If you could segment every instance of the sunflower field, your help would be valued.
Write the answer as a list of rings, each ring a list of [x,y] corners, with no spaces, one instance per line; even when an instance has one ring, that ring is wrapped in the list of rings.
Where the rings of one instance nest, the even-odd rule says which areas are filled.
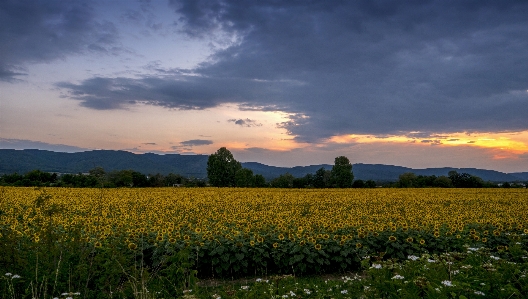
[[[26,188],[0,187],[0,269],[6,273],[20,275],[28,281],[14,293],[35,297],[40,292],[50,294],[79,290],[109,294],[120,291],[126,284],[129,292],[136,292],[140,281],[153,281],[156,276],[160,285],[171,285],[178,294],[195,276],[202,277],[242,277],[278,274],[304,275],[326,273],[343,273],[360,269],[362,260],[369,256],[378,260],[403,259],[410,255],[433,254],[461,251],[467,246],[488,248],[493,251],[505,251],[514,243],[526,249],[528,245],[528,193],[526,189],[335,189],[317,190],[218,188],[83,189],[61,188]],[[17,285],[12,283],[3,287],[16,289]]]

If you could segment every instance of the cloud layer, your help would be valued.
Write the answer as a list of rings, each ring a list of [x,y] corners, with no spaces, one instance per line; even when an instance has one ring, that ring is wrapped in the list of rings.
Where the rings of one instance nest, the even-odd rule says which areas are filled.
[[[275,110],[291,113],[290,121],[279,124],[298,140],[313,142],[336,135],[349,134],[406,134],[410,132],[518,131],[528,129],[526,118],[528,109],[528,29],[528,3],[524,1],[283,1],[272,1],[170,0],[170,6],[180,27],[190,39],[202,39],[212,36],[224,38],[224,46],[195,69],[159,69],[155,72],[130,78],[96,76],[77,83],[61,82],[57,84],[69,97],[92,109],[122,109],[139,102],[179,109],[207,109],[226,103],[237,103],[242,109]],[[45,61],[78,51],[105,51],[113,44],[118,33],[113,31],[111,23],[94,23],[88,8],[76,2],[68,6],[57,0],[48,10],[35,5],[35,20],[29,20],[29,6],[23,6],[26,15],[18,17],[14,15],[7,21],[2,18],[1,34],[14,33],[13,44],[0,49],[0,75],[6,80],[12,79],[18,71],[6,63],[18,66],[27,61]],[[34,3],[25,1],[7,1],[2,4],[2,12],[19,3]],[[56,38],[56,42],[50,43],[49,38]],[[33,47],[38,42],[45,46]]]
[[[25,69],[28,63],[48,62],[66,57],[67,55],[91,52],[117,54],[121,51],[117,43],[118,33],[113,23],[96,21],[93,9],[89,1],[73,0],[69,1],[55,0],[38,1],[24,0],[2,0],[0,4],[0,38],[2,42],[0,46],[0,81],[12,81],[19,80],[19,76],[26,74]]]

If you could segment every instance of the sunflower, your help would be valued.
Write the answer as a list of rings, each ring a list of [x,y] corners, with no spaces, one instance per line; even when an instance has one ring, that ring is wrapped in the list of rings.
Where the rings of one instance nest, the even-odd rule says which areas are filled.
[[[304,246],[306,242],[303,240],[301,241],[300,241],[299,245],[302,246]]]
[[[134,250],[138,247],[137,246],[135,243],[129,243],[128,246],[129,249]]]
[[[487,238],[483,237],[485,238],[482,238],[482,242],[485,243],[487,242]]]
[[[411,237],[409,237],[405,240],[409,243],[412,243],[413,242],[413,238]]]
[[[314,246],[316,250],[320,250],[322,248],[321,244],[315,244],[315,246]]]
[[[499,232],[501,231],[495,230],[493,232],[494,237],[495,236],[500,236],[501,233]]]
[[[171,239],[170,237],[169,242],[173,244],[174,243],[176,242],[176,239],[172,238]]]
[[[389,241],[393,242],[397,240],[397,238],[396,237],[391,235],[390,237],[389,235]]]
[[[275,248],[278,248],[279,244],[276,242],[274,243],[273,244],[272,246]]]
[[[460,239],[461,237],[460,233],[459,235],[458,233],[456,236],[457,239]]]
[[[264,240],[264,238],[260,236],[257,238],[257,242],[262,243]]]
[[[441,235],[440,234],[438,231],[435,231],[433,235],[437,238]]]
[[[285,238],[283,234],[279,234],[278,239],[280,240],[284,240],[284,238]]]
[[[356,243],[356,248],[362,248],[363,244],[362,246],[362,243]]]
[[[419,241],[420,245],[424,245],[425,244],[425,240],[423,239],[422,239]]]
[[[94,246],[97,248],[101,248],[102,246],[101,242],[97,241],[98,242],[95,242]]]
[[[200,227],[196,227],[198,228],[195,228],[195,232],[197,233],[201,233],[202,229]]]
[[[253,240],[250,241],[250,246],[254,246],[255,245],[255,241]]]

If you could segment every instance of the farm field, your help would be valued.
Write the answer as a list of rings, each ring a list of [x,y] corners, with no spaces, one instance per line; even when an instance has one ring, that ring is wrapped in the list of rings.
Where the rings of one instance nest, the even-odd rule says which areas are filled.
[[[419,263],[437,276],[438,283],[412,283],[415,294],[434,294],[438,288],[438,297],[465,294],[470,290],[474,296],[479,296],[479,283],[466,282],[482,274],[496,275],[499,261],[508,261],[502,267],[512,273],[508,280],[519,282],[503,290],[509,295],[526,296],[526,251],[528,244],[528,192],[524,189],[354,189],[301,190],[281,189],[201,188],[117,189],[19,188],[4,187],[0,189],[0,275],[5,274],[0,282],[0,296],[8,298],[63,298],[69,296],[84,298],[136,297],[147,298],[172,298],[195,286],[196,278],[236,279],[251,277],[279,281],[278,277],[309,277],[313,275],[333,274],[344,277],[353,273],[362,273],[362,279],[354,279],[358,286],[331,296],[344,298],[357,291],[365,296],[365,284],[373,287],[380,278],[396,283],[406,270],[418,277],[426,277],[413,267]],[[460,284],[450,292],[443,291],[455,280],[449,269],[442,277],[437,265],[458,265],[462,260],[484,271],[465,276],[464,285]],[[315,291],[308,292],[290,291],[305,298],[319,298]],[[480,288],[489,293],[502,294],[500,288],[494,289],[485,283]],[[341,285],[352,284],[352,279],[344,280]],[[217,294],[221,291],[211,291],[207,298]],[[186,296],[199,296],[186,292]]]

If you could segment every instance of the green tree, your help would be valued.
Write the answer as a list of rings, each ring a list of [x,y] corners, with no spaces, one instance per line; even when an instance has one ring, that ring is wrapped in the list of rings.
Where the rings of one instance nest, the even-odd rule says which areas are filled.
[[[347,157],[343,156],[335,157],[334,167],[333,165],[331,172],[331,177],[332,185],[338,188],[348,188],[352,187],[353,178],[354,178],[352,171],[352,165]]]
[[[318,169],[313,177],[313,187],[318,188],[326,188],[330,186],[331,171],[325,170],[324,167],[320,167],[322,168]]]
[[[231,152],[224,147],[222,147],[213,154],[210,155],[207,162],[207,174],[209,182],[212,186],[219,187],[231,187],[236,186],[236,181],[235,177],[237,172],[242,168],[241,163],[235,160]]]
[[[416,180],[417,182],[417,177],[414,173],[410,172],[405,172],[407,173],[404,173],[399,176],[398,185],[399,187],[404,188],[408,188],[417,187],[416,184],[417,186]]]
[[[288,173],[284,173],[286,174],[282,174],[277,178],[273,179],[270,184],[272,187],[277,188],[292,188],[293,186],[294,179],[293,175],[292,175]]]
[[[235,175],[235,182],[237,187],[254,187],[255,183],[255,179],[253,175],[253,171],[249,169],[245,168],[241,168],[243,169],[238,170]]]
[[[266,181],[263,175],[259,174],[256,174],[254,178],[254,186],[257,187],[265,187],[267,186]]]

